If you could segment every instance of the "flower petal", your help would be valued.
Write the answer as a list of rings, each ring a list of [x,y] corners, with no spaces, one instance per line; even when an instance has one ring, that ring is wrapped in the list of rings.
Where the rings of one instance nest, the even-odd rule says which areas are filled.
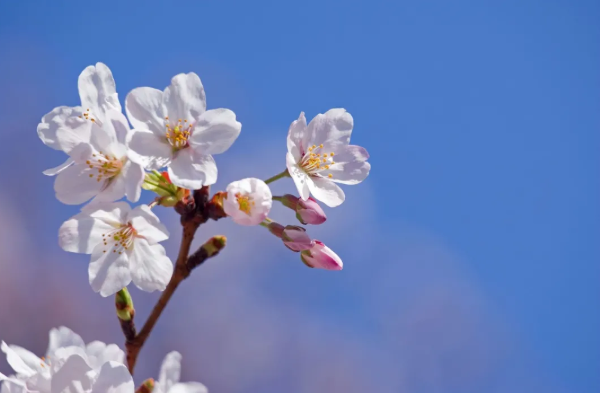
[[[94,383],[90,393],[133,393],[135,388],[134,382],[127,368],[121,363],[111,361],[104,364],[100,370],[97,378]]]
[[[95,177],[97,173],[84,164],[77,164],[71,166],[60,172],[55,181],[54,186],[57,199],[63,203],[70,205],[75,205],[83,203],[95,196],[102,190],[105,182],[102,181],[98,182]]]
[[[353,118],[344,108],[336,108],[328,111],[324,114],[319,114],[312,119],[308,126],[306,136],[304,140],[304,146],[317,145],[323,144],[325,151],[336,148],[340,146],[348,145],[352,131],[353,125]]]
[[[227,215],[231,217],[237,224],[250,226],[260,224],[267,216],[272,206],[272,195],[269,186],[260,179],[252,178],[248,178],[230,183],[227,187],[227,196],[224,202],[224,209]],[[245,206],[240,206],[241,197],[246,197]]]
[[[118,100],[118,96],[116,92],[116,85],[111,71],[104,63],[96,63],[96,66],[89,66],[79,75],[78,85],[79,93],[83,109],[90,109],[90,113],[94,116],[100,117],[101,120],[104,121],[104,114],[107,110],[112,108],[121,111],[121,106]]]
[[[26,349],[16,345],[9,345],[10,350],[12,350],[24,364],[32,370],[38,373],[43,370],[42,365],[43,361],[36,355],[30,351]],[[7,361],[8,359],[8,352],[7,354]]]
[[[82,213],[87,213],[90,217],[101,220],[113,227],[117,227],[127,222],[127,217],[132,208],[127,202],[116,202],[108,203],[99,203],[93,206],[87,205],[82,208]]]
[[[54,176],[58,174],[70,166],[75,162],[72,158],[68,158],[64,163],[56,167],[48,169],[44,171],[43,172],[44,175],[50,176]]]
[[[138,235],[145,238],[149,244],[154,244],[168,239],[169,233],[166,227],[161,223],[159,219],[146,204],[138,206],[129,213],[127,220],[131,222]]]
[[[125,163],[122,169],[121,176],[123,176],[125,184],[125,194],[130,202],[137,202],[141,195],[141,186],[144,180],[145,174],[141,165],[137,164],[130,160],[125,162]]]
[[[305,138],[307,130],[306,131],[307,125],[306,120],[304,112],[301,112],[299,118],[292,123],[289,128],[287,140],[287,148],[289,153],[291,153],[297,163],[301,159],[304,154],[307,147],[303,145],[303,139]]]
[[[49,345],[46,354],[50,358],[54,357],[54,354],[57,349],[67,347],[73,346],[83,348],[85,348],[85,344],[82,338],[77,334],[67,327],[62,326],[60,327],[51,329],[49,333]]]
[[[173,385],[179,382],[180,378],[181,368],[181,361],[182,357],[180,353],[176,351],[174,351],[167,354],[162,362],[159,374],[158,385],[162,392],[168,393]]]
[[[309,180],[308,185],[311,194],[318,200],[330,207],[336,207],[345,201],[345,195],[342,189],[333,182],[326,178],[316,177],[312,176]]]
[[[309,177],[307,173],[296,164],[296,161],[291,153],[288,152],[286,156],[286,162],[288,171],[296,186],[300,196],[303,200],[307,200],[310,195],[310,191],[308,185]]]
[[[131,160],[141,165],[147,169],[159,169],[169,164],[172,157],[172,148],[164,136],[160,137],[150,131],[135,129],[129,134],[127,144],[130,150],[128,155]]]
[[[203,86],[199,77],[194,73],[183,74],[181,73],[172,78],[171,85],[166,88],[163,95],[163,109],[170,118],[171,122],[176,122],[180,119],[192,122],[198,119],[202,113],[206,112],[206,98]]]
[[[200,189],[202,186],[215,184],[217,177],[217,169],[216,164],[212,156],[199,154],[191,148],[185,148],[177,152],[168,169],[168,173],[172,183],[180,187],[190,189]]]
[[[151,292],[157,290],[161,291],[165,289],[173,273],[173,265],[170,259],[166,255],[164,248],[158,244],[151,245],[143,238],[136,237],[134,241],[133,249],[130,256],[129,262],[132,280],[137,287],[145,291]]]
[[[125,182],[125,178],[120,174],[112,178],[107,181],[103,182],[104,186],[103,187],[98,194],[89,204],[96,204],[102,202],[110,202],[118,200],[122,198],[125,194],[126,186]]]
[[[122,364],[125,358],[125,353],[115,344],[110,344],[108,345],[99,341],[94,341],[87,344],[85,352],[87,356],[87,363],[94,369],[99,369],[105,362],[112,361]]]
[[[197,120],[192,133],[189,143],[196,151],[204,155],[220,154],[226,151],[232,145],[239,135],[241,130],[241,123],[236,120],[236,116],[234,112],[228,109],[221,109],[208,110],[202,114]]]
[[[60,368],[52,375],[51,386],[51,393],[64,393],[85,392],[91,388],[91,379],[87,372],[92,370],[83,357],[75,354],[68,357]]]
[[[30,367],[29,367],[19,355],[2,340],[0,347],[1,351],[6,354],[6,358],[8,363],[15,372],[26,377],[30,377],[37,372]]]
[[[88,271],[90,284],[95,292],[99,292],[102,296],[106,297],[114,294],[118,291],[127,286],[131,281],[131,275],[128,260],[127,252],[113,252],[116,251],[110,248],[101,243],[93,249],[90,263]]]
[[[363,181],[369,174],[371,166],[366,160],[370,157],[368,153],[363,147],[352,145],[344,146],[335,152],[335,164],[331,165],[329,170],[324,171],[321,173],[323,176],[332,175],[331,179],[332,181],[344,184],[357,184]]]
[[[172,386],[168,393],[208,393],[208,389],[202,384],[198,382],[188,382],[184,383],[178,383]]]
[[[159,135],[164,135],[165,129],[165,122],[162,104],[163,96],[163,92],[157,89],[146,87],[141,87],[133,90],[127,95],[125,103],[127,115],[134,129],[148,130]]]
[[[43,117],[37,128],[38,135],[44,144],[54,149],[68,152],[71,148],[80,143],[89,141],[91,123],[77,117],[82,113],[82,107],[73,107],[61,106],[54,109]],[[59,129],[63,135],[66,129],[72,132],[62,136],[59,139]]]

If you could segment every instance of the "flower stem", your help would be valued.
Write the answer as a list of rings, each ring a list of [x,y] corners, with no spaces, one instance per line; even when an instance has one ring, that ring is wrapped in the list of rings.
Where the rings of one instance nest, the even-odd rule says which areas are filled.
[[[264,181],[267,184],[271,183],[281,178],[290,176],[288,171],[287,169],[282,172]]]

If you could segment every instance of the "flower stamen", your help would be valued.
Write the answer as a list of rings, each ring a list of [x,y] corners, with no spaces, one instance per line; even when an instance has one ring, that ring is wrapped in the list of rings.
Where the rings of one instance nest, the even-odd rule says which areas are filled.
[[[249,214],[250,216],[252,208],[255,206],[255,202],[250,196],[238,194],[236,194],[236,198],[238,202],[239,208],[239,210],[247,214],[248,216]]]
[[[123,254],[122,252],[130,249],[133,245],[133,240],[136,235],[137,237],[137,232],[130,222],[129,223],[122,225],[110,232],[102,234],[103,245],[106,246],[102,253],[106,253],[111,247],[113,253]],[[114,245],[110,246],[108,241],[113,242],[114,240]]]
[[[165,124],[166,130],[165,135],[168,141],[171,145],[175,149],[179,150],[188,146],[188,140],[191,135],[193,125],[188,123],[188,119],[181,120],[183,119],[178,119],[177,123],[172,127],[167,116],[165,118]]]

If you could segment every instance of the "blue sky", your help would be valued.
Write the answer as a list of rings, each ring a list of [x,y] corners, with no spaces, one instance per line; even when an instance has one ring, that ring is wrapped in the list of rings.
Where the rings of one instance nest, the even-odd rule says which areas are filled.
[[[317,322],[351,325],[354,340],[378,346],[378,324],[369,324],[369,296],[377,286],[376,277],[393,276],[397,257],[409,254],[424,232],[460,262],[460,281],[475,289],[486,315],[500,322],[516,349],[483,375],[481,384],[468,387],[493,392],[510,385],[516,391],[550,385],[558,392],[591,392],[600,391],[600,290],[600,195],[598,151],[600,144],[600,3],[592,1],[367,1],[154,1],[136,2],[0,1],[0,151],[3,163],[16,167],[4,177],[2,194],[22,213],[28,232],[39,239],[41,252],[58,252],[53,231],[77,209],[60,205],[52,196],[52,182],[40,172],[61,162],[62,156],[40,144],[34,131],[39,118],[56,106],[77,104],[76,76],[87,66],[101,60],[113,69],[121,99],[138,85],[164,88],[175,73],[198,72],[206,88],[209,108],[227,107],[235,111],[243,126],[239,141],[217,163],[223,168],[219,186],[243,176],[275,174],[283,170],[287,127],[304,110],[309,118],[332,107],[345,107],[355,119],[353,142],[368,148],[373,171],[363,185],[346,187],[347,203],[328,214],[348,226],[314,230],[325,240],[328,235],[345,261],[345,272],[333,276],[285,271],[291,263],[276,269],[298,287],[314,285],[327,302],[303,305],[303,295],[288,291],[275,275],[268,290],[288,303],[305,308]],[[408,275],[385,287],[385,297],[411,304],[412,296],[399,289],[412,281]],[[408,391],[460,391],[415,383]],[[267,386],[289,388],[289,382],[273,380]],[[11,188],[29,196],[15,199]],[[430,276],[443,275],[433,263]],[[494,358],[495,346],[481,356]],[[421,251],[428,255],[432,246],[426,242]],[[384,358],[373,354],[373,363],[384,362]],[[297,257],[281,252],[281,260]],[[249,167],[240,157],[251,159]]]

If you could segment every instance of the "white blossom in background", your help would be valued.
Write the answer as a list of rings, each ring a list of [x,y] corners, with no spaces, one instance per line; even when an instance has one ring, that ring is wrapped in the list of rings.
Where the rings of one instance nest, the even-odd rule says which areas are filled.
[[[223,202],[223,206],[225,213],[233,219],[233,221],[241,225],[251,226],[260,224],[267,216],[272,206],[272,195],[269,186],[259,179],[253,178],[248,178],[230,183],[226,188],[227,194]]]
[[[206,99],[204,89],[199,77],[194,73],[176,75],[164,92],[150,87],[137,88],[130,92],[126,99],[126,109],[127,115],[134,129],[128,140],[128,146],[132,151],[131,158],[148,169],[157,169],[168,165],[168,173],[173,184],[186,189],[198,189],[205,185],[215,184],[217,177],[217,167],[212,155],[225,152],[237,138],[241,130],[241,123],[237,122],[234,112],[228,109],[220,109],[206,110]]]
[[[147,205],[141,205],[133,209],[125,202],[105,203],[84,207],[81,212],[64,223],[59,230],[59,244],[65,251],[78,253],[91,254],[91,261],[88,272],[91,287],[103,296],[110,296],[125,287],[132,281],[139,288],[146,291],[164,290],[172,275],[173,267],[171,260],[166,256],[164,248],[158,243],[167,239],[169,235],[167,230]]]
[[[175,351],[174,351],[167,354],[161,365],[159,378],[154,388],[153,393],[208,393],[207,388],[202,384],[198,382],[189,382],[183,383],[179,382],[181,370],[181,354]]]
[[[38,135],[47,146],[64,152],[70,156],[64,164],[43,172],[48,175],[58,175],[54,187],[57,199],[66,204],[81,204],[95,197],[94,202],[107,202],[117,200],[125,196],[133,203],[139,199],[144,175],[142,167],[128,159],[126,141],[130,129],[127,120],[121,111],[114,80],[110,68],[99,62],[94,66],[89,66],[80,75],[78,84],[82,107],[58,107],[43,117],[37,129]]]
[[[288,152],[286,158],[287,169],[295,184],[302,199],[307,201],[311,193],[318,200],[331,207],[339,206],[345,199],[344,191],[335,183],[348,184],[357,184],[361,182],[369,175],[370,165],[366,160],[370,157],[365,149],[359,146],[349,145],[353,124],[353,117],[344,109],[332,109],[323,114],[319,114],[307,125],[304,112],[290,125],[287,141]]]
[[[134,384],[130,374],[123,363],[124,357],[123,351],[115,344],[107,345],[99,341],[93,341],[86,345],[80,336],[65,327],[50,330],[50,337],[48,349],[44,357],[39,357],[24,348],[2,342],[0,348],[6,355],[7,361],[15,373],[14,377],[0,374],[0,381],[4,380],[1,392],[6,393],[28,392],[51,393],[83,392],[102,393],[110,392],[117,393],[132,393],[134,389]]]

